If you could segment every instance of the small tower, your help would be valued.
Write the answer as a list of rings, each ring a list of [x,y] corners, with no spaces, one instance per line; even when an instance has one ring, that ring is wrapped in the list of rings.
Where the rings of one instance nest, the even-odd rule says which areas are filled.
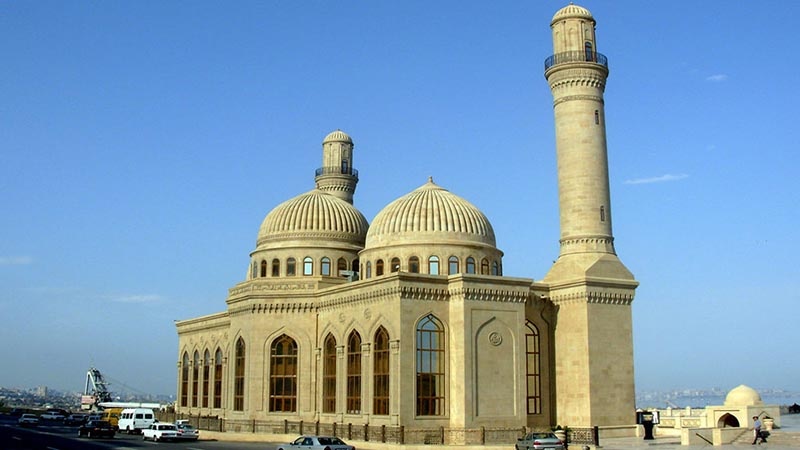
[[[635,404],[634,388],[631,304],[637,282],[615,253],[612,226],[603,93],[609,71],[606,57],[598,52],[594,18],[587,9],[571,4],[556,12],[551,22],[554,54],[545,60],[545,75],[553,96],[558,174],[560,220],[560,252],[558,258],[544,279],[550,286],[550,298],[558,308],[558,319],[555,331],[556,361],[557,422],[577,426],[616,426],[632,424]]]
[[[358,181],[358,171],[353,168],[353,142],[350,136],[340,130],[336,130],[327,135],[322,143],[323,149],[322,167],[316,169],[315,180],[317,189],[327,192],[351,204],[353,203],[353,197]]]

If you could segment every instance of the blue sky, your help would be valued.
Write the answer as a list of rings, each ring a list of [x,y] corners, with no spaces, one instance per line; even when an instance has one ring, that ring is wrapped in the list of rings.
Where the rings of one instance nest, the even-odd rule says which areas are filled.
[[[353,136],[360,181],[354,202],[369,220],[394,199],[425,183],[428,177],[482,209],[493,223],[507,275],[542,279],[558,254],[558,215],[552,98],[543,75],[543,61],[552,51],[549,20],[565,1],[403,1],[376,2],[0,1],[0,343],[0,385],[82,390],[86,370],[93,365],[117,381],[144,392],[175,393],[177,338],[172,321],[222,311],[228,288],[244,279],[260,223],[273,206],[312,188],[324,136],[338,127]],[[614,227],[618,255],[641,282],[633,308],[637,390],[749,386],[800,390],[796,329],[799,323],[798,214],[798,69],[791,34],[800,11],[799,2],[661,1],[581,2],[597,19],[598,50],[608,56],[611,71],[605,95]]]

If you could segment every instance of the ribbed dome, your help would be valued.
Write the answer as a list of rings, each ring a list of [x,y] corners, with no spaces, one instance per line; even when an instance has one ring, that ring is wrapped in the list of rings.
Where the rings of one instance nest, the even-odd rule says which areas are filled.
[[[556,12],[552,19],[551,24],[557,22],[555,21],[562,20],[568,18],[582,18],[589,19],[595,21],[590,11],[585,8],[570,3],[569,5],[563,8]]]
[[[344,241],[363,245],[368,227],[368,222],[361,212],[349,203],[322,191],[315,189],[287,201],[274,208],[266,217],[261,225],[257,241],[258,246],[266,242],[291,239],[296,240],[305,238]]]
[[[759,393],[750,387],[745,385],[741,385],[731,390],[727,395],[724,404],[726,406],[749,406],[762,404],[762,400]]]
[[[352,138],[347,134],[340,130],[337,130],[330,133],[324,138],[323,143],[330,142],[342,142],[353,143]]]
[[[403,243],[461,243],[472,242],[496,247],[495,235],[492,226],[484,214],[469,202],[453,194],[429,180],[426,184],[389,204],[376,216],[367,234],[366,248],[370,248]]]

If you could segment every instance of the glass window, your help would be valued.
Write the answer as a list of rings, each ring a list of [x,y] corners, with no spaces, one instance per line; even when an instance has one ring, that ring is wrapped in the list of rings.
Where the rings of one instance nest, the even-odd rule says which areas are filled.
[[[538,328],[530,321],[526,321],[526,333],[525,337],[526,341],[526,375],[527,407],[527,414],[541,414],[542,411],[541,406],[542,399],[541,386],[541,364],[540,341]]]
[[[334,413],[336,410],[336,366],[337,359],[336,352],[336,341],[332,334],[328,334],[325,340],[323,358],[323,400],[322,398],[323,413]]]
[[[182,359],[181,374],[181,406],[188,407],[188,394],[189,372],[189,357],[187,352],[185,351]]]
[[[198,407],[199,405],[198,397],[199,393],[199,383],[200,363],[200,359],[199,354],[196,350],[193,355],[192,368],[192,406]]]
[[[287,272],[286,275],[289,276],[295,276],[296,274],[296,262],[295,258],[288,258],[287,261],[287,269],[286,267]]]
[[[369,260],[366,264],[366,278],[371,278],[371,263]]]
[[[204,353],[203,362],[202,385],[202,407],[207,408],[209,403],[210,379],[210,374],[211,360],[210,353],[207,348]]]
[[[274,277],[278,277],[280,274],[280,261],[277,259],[273,259],[272,262],[272,269],[271,276]]]
[[[414,273],[419,273],[420,267],[419,258],[415,256],[412,256],[409,260],[409,272]]]
[[[339,258],[337,262],[337,276],[341,277],[345,275],[342,272],[347,270],[347,261],[343,258]]]
[[[390,369],[389,334],[381,325],[375,334],[373,358],[373,414],[378,415],[389,415]]]
[[[471,274],[475,274],[476,272],[476,266],[475,259],[471,257],[468,257],[466,261],[466,273]]]
[[[488,259],[484,258],[481,262],[481,274],[484,275],[489,275],[489,263]]]
[[[380,259],[376,261],[376,276],[380,276],[384,274],[384,263],[382,259]]]
[[[494,261],[492,265],[492,275],[498,276],[501,275],[500,266],[498,262],[496,261]]]
[[[400,270],[400,262],[399,258],[394,257],[396,258],[392,258],[391,262],[391,266],[390,270],[392,273],[397,272]]]
[[[267,275],[267,262],[264,260],[262,260],[261,263],[260,272],[260,276],[262,277],[266,277]]]
[[[244,409],[245,368],[245,345],[244,340],[240,337],[237,341],[235,349],[235,356],[234,391],[234,402],[233,409],[236,411],[243,411]]]
[[[313,259],[310,257],[305,257],[303,261],[303,274],[304,276],[308,276],[313,275]]]
[[[438,256],[430,256],[428,262],[428,270],[429,274],[434,275],[438,275],[439,273],[439,260]]]
[[[331,272],[331,260],[327,257],[323,257],[321,260],[321,272],[320,272],[322,276],[330,276]]]
[[[347,394],[346,392],[347,405],[346,410],[348,414],[361,414],[361,375],[362,371],[361,360],[361,336],[354,330],[349,334],[347,349]]]
[[[451,256],[448,260],[448,274],[451,274],[450,275],[459,273],[459,261],[457,257],[455,256]]]
[[[269,403],[269,412],[296,412],[297,398],[298,351],[295,341],[286,335],[282,335],[272,343],[270,355],[270,380]]]
[[[417,326],[416,337],[416,395],[417,399],[416,412],[417,416],[440,416],[445,414],[445,356],[444,328],[439,320],[434,316],[430,314],[420,320]]]
[[[221,408],[222,389],[223,359],[222,350],[218,348],[215,354],[214,381],[214,397],[213,408]]]
[[[252,278],[256,278],[258,275],[258,263],[254,261],[252,264],[251,277]]]

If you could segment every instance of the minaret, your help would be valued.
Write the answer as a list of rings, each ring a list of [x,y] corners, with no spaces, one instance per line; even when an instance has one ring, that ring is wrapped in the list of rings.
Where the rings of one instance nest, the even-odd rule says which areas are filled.
[[[327,192],[351,204],[353,203],[353,197],[358,181],[358,171],[353,168],[353,142],[350,136],[340,130],[336,130],[327,135],[323,141],[322,167],[317,169],[315,179],[317,189]]]
[[[637,282],[615,253],[612,226],[603,93],[609,72],[606,56],[598,53],[594,18],[587,9],[571,4],[556,12],[551,22],[554,54],[545,60],[545,76],[553,94],[558,175],[560,220],[560,255],[543,281],[549,284],[551,301],[559,308],[555,331],[557,422],[581,427],[630,425],[634,422],[635,395],[634,391],[631,304]]]

